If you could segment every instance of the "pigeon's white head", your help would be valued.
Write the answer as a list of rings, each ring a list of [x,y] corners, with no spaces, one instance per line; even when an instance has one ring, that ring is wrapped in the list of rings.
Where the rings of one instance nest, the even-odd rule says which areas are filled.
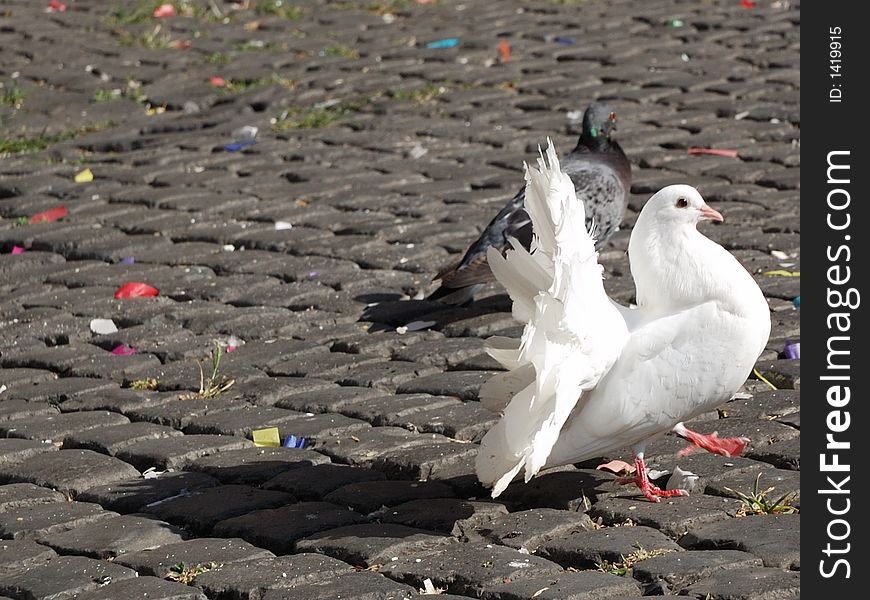
[[[669,185],[653,195],[641,211],[641,218],[645,215],[654,222],[662,224],[666,223],[670,225],[685,224],[695,226],[700,220],[709,220],[720,222],[724,220],[720,213],[707,205],[700,193],[694,187],[687,185]]]
[[[698,191],[689,185],[671,185],[662,189],[650,198],[643,208],[633,228],[629,242],[629,259],[637,290],[638,305],[681,305],[697,303],[712,296],[718,266],[722,260],[736,261],[720,246],[703,235],[696,226],[702,220],[723,221],[722,215],[707,205]]]

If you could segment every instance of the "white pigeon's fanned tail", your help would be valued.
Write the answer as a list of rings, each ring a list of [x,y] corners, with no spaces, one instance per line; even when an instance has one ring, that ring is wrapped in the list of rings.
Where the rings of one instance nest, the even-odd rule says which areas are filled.
[[[477,476],[485,484],[493,485],[493,497],[498,496],[522,468],[527,481],[545,465],[563,426],[585,390],[591,389],[611,367],[628,335],[624,320],[606,295],[592,237],[586,229],[584,204],[577,200],[573,183],[561,169],[552,144],[549,139],[546,154],[542,152],[536,169],[526,166],[525,208],[532,220],[533,238],[530,252],[515,242],[504,257],[490,248],[488,260],[494,274],[512,297],[514,317],[526,324],[521,340],[512,344],[501,338],[493,339],[488,352],[510,371],[491,378],[481,389],[481,401],[491,409],[504,409],[502,419],[483,438],[476,463]]]

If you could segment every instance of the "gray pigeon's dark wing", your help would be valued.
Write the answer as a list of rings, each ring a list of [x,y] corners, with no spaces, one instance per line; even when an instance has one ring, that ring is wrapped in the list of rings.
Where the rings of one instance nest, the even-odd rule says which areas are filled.
[[[573,181],[578,200],[584,202],[586,209],[586,227],[594,226],[594,235],[597,249],[617,230],[627,203],[630,185],[630,164],[618,144],[612,141],[608,150],[599,152],[580,145],[565,157],[560,165]],[[457,304],[468,302],[483,284],[495,280],[489,268],[486,256],[488,247],[493,247],[504,253],[509,246],[509,238],[515,238],[528,250],[532,237],[531,221],[523,208],[524,187],[503,207],[461,257],[448,265],[433,279],[440,280],[441,286],[427,298]]]
[[[442,287],[430,296],[429,299],[442,299],[453,290],[495,280],[488,266],[486,254],[489,247],[494,247],[503,253],[508,247],[510,237],[516,238],[527,248],[531,242],[531,221],[523,208],[524,187],[495,216],[480,235],[466,250],[460,259],[452,262],[433,278],[440,280]]]

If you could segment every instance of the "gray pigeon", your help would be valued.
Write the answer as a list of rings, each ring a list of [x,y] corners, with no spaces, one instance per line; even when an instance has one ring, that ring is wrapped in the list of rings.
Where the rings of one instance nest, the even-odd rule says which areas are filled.
[[[569,175],[575,187],[577,198],[585,203],[587,228],[593,224],[597,250],[618,229],[627,203],[631,180],[631,166],[621,147],[612,137],[617,116],[610,106],[602,103],[592,103],[584,113],[582,133],[575,148],[561,160],[562,170]],[[525,188],[523,187],[493,219],[460,258],[453,261],[435,276],[434,280],[440,280],[440,287],[427,298],[457,305],[468,303],[484,284],[495,280],[487,262],[487,249],[491,246],[496,248],[503,254],[510,245],[509,238],[515,238],[528,250],[532,235],[531,222],[524,208]]]

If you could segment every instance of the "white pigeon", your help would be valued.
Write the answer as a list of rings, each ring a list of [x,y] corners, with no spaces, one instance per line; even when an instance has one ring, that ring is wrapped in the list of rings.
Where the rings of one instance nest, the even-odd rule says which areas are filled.
[[[769,306],[754,279],[730,253],[695,229],[700,220],[723,221],[722,215],[707,205],[697,190],[687,185],[671,185],[659,191],[644,205],[630,237],[629,257],[636,288],[637,308],[619,306],[606,295],[592,235],[584,227],[584,203],[575,201],[573,183],[562,171],[549,139],[547,152],[538,159],[538,170],[526,167],[526,210],[532,219],[533,241],[529,252],[514,240],[505,257],[491,249],[487,257],[493,272],[512,297],[514,317],[526,324],[521,339],[489,338],[487,352],[509,370],[490,378],[481,389],[481,402],[492,411],[504,411],[501,419],[484,437],[475,463],[478,476],[496,498],[522,469],[528,482],[541,468],[575,463],[630,446],[635,456],[636,475],[633,480],[649,500],[688,493],[683,490],[661,490],[649,482],[644,461],[646,444],[670,431],[709,451],[729,456],[739,454],[748,442],[747,438],[720,438],[691,431],[682,422],[723,404],[745,382],[768,339],[770,330]]]

